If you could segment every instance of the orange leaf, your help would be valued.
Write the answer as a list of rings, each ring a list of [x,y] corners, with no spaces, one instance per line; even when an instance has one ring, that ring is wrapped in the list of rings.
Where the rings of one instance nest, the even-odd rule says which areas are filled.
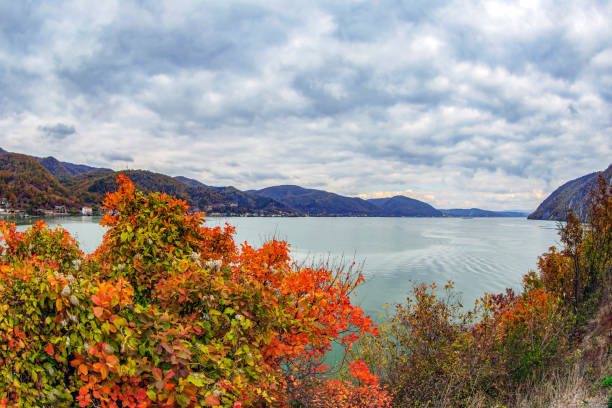
[[[111,366],[115,366],[119,363],[119,359],[116,356],[112,355],[107,355],[106,357],[106,361],[107,365]]]
[[[205,403],[213,407],[221,405],[220,404],[220,402],[218,398],[211,394],[212,395],[207,396],[205,400]]]
[[[48,344],[45,348],[44,350],[50,355],[53,356],[54,354],[54,349],[52,344]]]
[[[103,380],[106,379],[108,372],[107,368],[104,366],[100,366],[99,372],[100,370],[101,377]]]
[[[93,307],[93,311],[96,318],[100,319],[103,314],[104,310],[103,308],[99,307]]]

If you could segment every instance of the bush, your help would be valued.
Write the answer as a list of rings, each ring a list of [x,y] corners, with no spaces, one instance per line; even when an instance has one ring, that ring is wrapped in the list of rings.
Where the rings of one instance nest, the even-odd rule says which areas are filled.
[[[445,296],[439,298],[436,287],[433,283],[430,287],[422,285],[414,288],[413,297],[408,297],[406,305],[396,305],[394,313],[389,319],[380,325],[380,336],[361,338],[358,354],[393,392],[393,407],[419,407],[455,405],[469,393],[469,382],[464,381],[467,377],[463,356],[469,349],[468,335],[472,314],[461,313],[461,305],[452,290],[452,283],[445,287]]]
[[[541,382],[549,373],[573,362],[572,347],[580,342],[584,331],[597,332],[586,325],[598,308],[598,322],[604,322],[603,346],[586,348],[587,358],[609,361],[610,347],[608,325],[612,320],[609,306],[612,281],[612,198],[609,185],[600,177],[598,189],[594,191],[589,223],[583,226],[570,212],[567,224],[559,230],[563,247],[560,251],[553,247],[539,258],[539,272],[530,272],[524,278],[524,292],[517,296],[511,289],[502,294],[484,295],[469,314],[462,312],[462,305],[452,293],[450,284],[445,287],[447,295],[438,298],[435,285],[416,287],[404,306],[399,304],[380,326],[380,337],[366,336],[360,339],[355,355],[360,356],[393,392],[393,407],[425,407],[468,406],[476,402],[490,406],[516,404],[519,393]],[[592,364],[593,371],[597,371],[598,364]]]
[[[326,370],[321,361],[335,340],[348,349],[363,334],[376,334],[376,328],[361,309],[350,304],[349,296],[364,279],[357,273],[298,267],[291,263],[287,243],[272,240],[257,250],[245,244],[238,250],[233,241],[233,228],[204,228],[202,215],[189,215],[185,203],[160,193],[146,195],[137,191],[128,179],[120,175],[118,191],[107,196],[102,224],[109,227],[98,250],[85,258],[74,240],[63,229],[50,230],[41,222],[25,233],[16,233],[14,225],[4,224],[0,227],[5,242],[0,255],[0,406],[163,407],[240,407],[283,406],[306,403],[301,398],[319,393],[331,404],[343,405],[347,394],[350,401],[364,401],[364,406],[387,406],[388,393],[361,368],[343,380],[331,380],[321,376]],[[333,392],[335,381],[342,381],[344,391],[339,394]]]

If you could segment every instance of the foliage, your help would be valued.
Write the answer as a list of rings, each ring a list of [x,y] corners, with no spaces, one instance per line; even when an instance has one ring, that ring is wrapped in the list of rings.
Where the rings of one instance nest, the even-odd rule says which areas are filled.
[[[453,399],[466,392],[465,385],[457,382],[463,369],[457,356],[465,351],[471,314],[461,313],[461,305],[452,291],[452,283],[444,288],[446,296],[438,298],[436,284],[428,286],[422,285],[414,288],[413,297],[409,297],[405,305],[396,305],[394,313],[389,319],[380,325],[381,336],[362,338],[360,352],[363,359],[390,389],[394,390],[393,407],[419,407],[432,406],[442,395],[454,394]]]
[[[228,407],[308,405],[313,398],[331,406],[388,407],[389,395],[361,362],[352,362],[346,378],[331,380],[322,375],[328,369],[320,363],[334,341],[348,349],[361,335],[376,334],[376,328],[361,309],[350,304],[350,295],[364,278],[357,272],[298,267],[290,262],[288,244],[273,240],[256,249],[244,244],[239,250],[233,242],[233,228],[206,228],[201,214],[188,214],[186,203],[162,193],[142,194],[125,176],[118,177],[119,188],[105,199],[106,214],[101,224],[109,227],[98,250],[85,258],[74,240],[62,229],[49,230],[42,222],[22,234],[15,231],[14,225],[4,224],[0,228],[5,243],[0,253],[0,406],[163,407]]]
[[[30,156],[6,152],[0,154],[0,198],[5,199],[10,207],[14,209],[26,209],[31,213],[40,208],[52,209],[57,205],[69,207],[76,207],[76,201],[72,194],[57,181],[43,166]]]
[[[553,294],[542,289],[536,289],[517,296],[509,289],[505,295],[486,295],[477,304],[482,317],[474,326],[472,333],[479,356],[486,380],[478,387],[490,396],[508,398],[523,384],[535,381],[543,376],[544,372],[559,363],[558,359],[567,349],[567,325],[559,299]]]
[[[612,376],[611,376],[603,379],[600,384],[603,388],[604,387],[612,389]],[[612,407],[612,393],[609,394],[611,394],[608,400],[607,405],[609,408]]]
[[[493,400],[510,398],[516,387],[541,375],[544,368],[549,367],[565,344],[559,334],[563,332],[562,315],[555,297],[540,289],[517,296],[510,290],[504,295],[487,295],[479,300],[474,311],[464,313],[450,283],[445,288],[445,296],[438,296],[436,285],[415,287],[413,295],[405,305],[396,305],[393,315],[380,326],[381,336],[361,339],[361,356],[394,392],[393,407],[466,406],[474,394],[481,394]]]
[[[566,225],[561,227],[559,233],[563,247],[561,251],[557,251],[555,247],[551,247],[549,252],[542,255],[539,260],[539,274],[531,273],[525,278],[526,290],[539,286],[555,294],[563,300],[566,306],[572,306],[577,325],[584,325],[595,309],[610,292],[612,285],[612,197],[609,184],[604,178],[600,176],[597,188],[592,192],[591,209],[589,213],[589,222],[583,225],[575,215],[570,211]]]
[[[552,247],[538,261],[538,272],[531,272],[524,276],[524,292],[517,296],[511,289],[502,294],[487,294],[476,302],[474,309],[468,313],[463,312],[450,284],[446,286],[446,296],[437,296],[435,285],[417,287],[404,305],[398,305],[380,326],[380,337],[366,336],[359,340],[359,348],[355,351],[393,392],[393,407],[469,406],[475,398],[486,405],[514,404],[518,393],[524,388],[541,381],[547,374],[573,358],[571,350],[581,339],[587,323],[599,308],[596,322],[608,322],[602,325],[608,327],[612,319],[610,304],[612,281],[612,200],[609,184],[600,176],[598,187],[593,193],[589,221],[585,226],[570,212],[566,225],[560,228],[561,250]],[[585,348],[589,358],[608,360],[611,352],[609,337],[603,333],[605,347]]]
[[[315,408],[350,408],[354,407],[373,408],[391,408],[391,394],[387,388],[379,386],[379,377],[373,374],[362,360],[354,360],[343,369],[340,377],[331,379],[323,378],[317,376],[296,378],[292,375],[287,384],[288,393],[292,395],[293,406]]]

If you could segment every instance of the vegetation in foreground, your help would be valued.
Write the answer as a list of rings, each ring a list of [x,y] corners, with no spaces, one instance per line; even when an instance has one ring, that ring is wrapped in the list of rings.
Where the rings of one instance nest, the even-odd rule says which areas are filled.
[[[561,249],[553,247],[539,258],[537,273],[532,271],[524,277],[523,292],[517,295],[511,290],[495,295],[488,294],[476,302],[474,309],[466,313],[452,290],[452,283],[446,286],[442,295],[438,294],[436,285],[416,287],[406,304],[396,306],[379,329],[380,336],[368,336],[361,339],[357,354],[393,393],[392,407],[509,406],[547,406],[557,400],[562,388],[570,386],[572,378],[580,378],[582,387],[586,383],[610,386],[612,374],[611,352],[612,342],[612,202],[609,183],[601,176],[597,190],[593,192],[589,221],[585,226],[570,211],[567,223],[560,231]],[[601,389],[588,391],[601,394]]]
[[[552,397],[541,392],[554,377],[572,373],[609,387],[612,324],[611,273],[612,201],[608,184],[602,179],[594,196],[589,223],[584,226],[572,215],[561,232],[562,249],[551,248],[539,261],[539,271],[525,275],[523,292],[484,296],[467,314],[447,284],[441,297],[434,285],[417,287],[406,305],[399,305],[378,328],[349,298],[363,278],[358,271],[303,268],[291,263],[286,243],[272,240],[256,250],[245,243],[238,250],[232,238],[233,228],[203,228],[201,215],[189,215],[185,203],[163,194],[138,192],[126,177],[119,177],[119,190],[107,196],[104,204],[108,212],[101,223],[109,228],[99,249],[85,257],[74,240],[64,229],[49,230],[42,222],[21,234],[10,224],[0,225],[4,243],[0,251],[0,407],[265,407],[373,407],[509,406],[547,404]],[[322,365],[323,357],[334,341],[343,346],[352,360],[333,368]]]
[[[85,257],[72,237],[62,229],[49,230],[41,221],[25,233],[16,232],[14,224],[1,224],[4,243],[0,255],[0,406],[39,407],[251,407],[304,405],[301,399],[308,395],[317,406],[342,406],[388,407],[389,396],[360,360],[349,362],[346,378],[329,380],[321,377],[329,368],[321,364],[333,341],[349,349],[361,335],[377,333],[372,321],[348,299],[363,277],[350,269],[333,272],[325,269],[298,268],[290,263],[287,243],[272,240],[256,250],[244,243],[239,251],[232,238],[233,228],[203,228],[201,215],[189,215],[185,203],[159,193],[144,195],[125,177],[119,177],[120,188],[103,202],[108,211],[101,223],[109,227],[99,248],[92,255]]]

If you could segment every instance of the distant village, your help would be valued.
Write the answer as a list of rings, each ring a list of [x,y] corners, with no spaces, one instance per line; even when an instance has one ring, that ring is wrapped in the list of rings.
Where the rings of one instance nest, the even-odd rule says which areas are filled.
[[[94,216],[94,207],[82,206],[79,212],[78,209],[69,208],[64,205],[56,205],[53,209],[39,208],[33,211],[33,213],[17,208],[13,208],[8,200],[3,197],[0,201],[0,216],[11,217],[19,217],[23,218],[31,216],[64,216],[71,215]]]
[[[203,211],[205,212],[206,216],[213,217],[233,216],[248,217],[270,216],[274,217],[289,216],[294,214],[287,212],[280,212],[280,213],[271,215],[262,210],[258,211],[242,212],[237,211],[239,207],[237,203],[231,202],[233,203],[217,203],[206,205],[201,209],[197,207],[190,207],[189,211],[192,213],[197,213]]]
[[[33,216],[45,217],[62,216],[76,216],[74,215],[87,216],[102,215],[100,209],[88,206],[82,206],[79,212],[78,208],[70,208],[64,205],[56,205],[53,209],[43,208],[38,208],[31,213],[21,209],[13,208],[8,200],[2,198],[0,201],[0,217],[8,217],[25,218]],[[239,207],[237,203],[216,203],[205,206],[201,209],[197,207],[190,207],[189,212],[192,213],[205,212],[206,216],[214,217],[233,216],[249,217],[266,216],[270,216],[263,211],[240,212],[236,211]],[[285,214],[279,213],[272,216],[284,216],[291,215],[290,213]]]

